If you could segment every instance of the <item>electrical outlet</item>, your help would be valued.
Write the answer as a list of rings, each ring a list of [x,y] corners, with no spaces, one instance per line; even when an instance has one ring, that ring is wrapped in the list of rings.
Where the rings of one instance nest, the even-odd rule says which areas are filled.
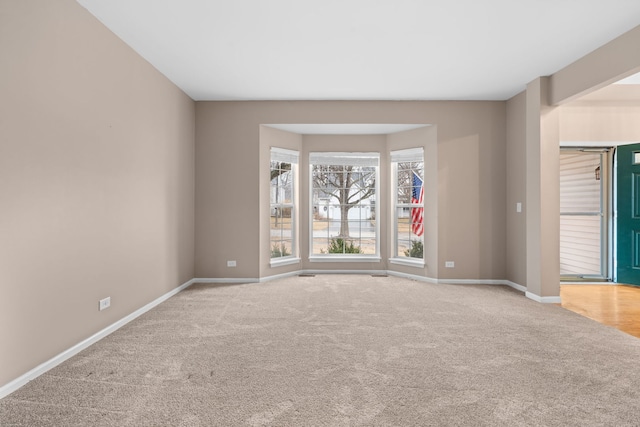
[[[101,299],[99,302],[99,311],[101,311],[109,307],[110,307],[110,297],[106,297],[108,298]]]
[[[445,263],[445,267],[448,268],[454,268],[455,266],[455,265],[454,261],[446,261]]]
[[[227,267],[236,267],[236,261],[234,260],[229,260],[231,261],[227,261]]]

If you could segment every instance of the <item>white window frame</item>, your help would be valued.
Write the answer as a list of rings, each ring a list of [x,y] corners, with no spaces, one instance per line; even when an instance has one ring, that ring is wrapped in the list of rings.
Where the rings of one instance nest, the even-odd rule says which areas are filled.
[[[298,249],[299,246],[297,228],[298,220],[298,174],[299,152],[277,147],[271,147],[270,154],[270,172],[272,162],[282,162],[291,164],[291,183],[292,199],[290,203],[271,203],[271,192],[269,198],[270,203],[269,214],[275,208],[291,208],[291,254],[283,257],[272,258],[270,254],[270,266],[281,266],[291,264],[299,263],[300,259]],[[270,235],[269,242],[269,250],[271,255],[272,246]],[[271,232],[271,226],[268,231]]]
[[[398,203],[398,163],[410,162],[414,163],[419,161],[423,166],[423,190],[425,185],[425,176],[424,149],[421,147],[407,149],[394,151],[390,151],[390,157],[392,181],[391,189],[393,202],[391,211],[392,217],[392,239],[391,243],[392,251],[389,260],[390,263],[415,267],[424,268],[425,264],[426,248],[424,234],[427,231],[423,232],[423,258],[417,258],[402,256],[398,256],[398,209],[403,208],[422,207],[424,210],[424,198],[422,205],[410,203]],[[423,216],[423,228],[425,228],[427,218]]]
[[[380,153],[376,152],[310,152],[309,157],[309,256],[309,261],[314,262],[378,262],[381,260],[380,247]],[[375,229],[375,254],[313,254],[313,247],[314,240],[313,231],[314,216],[313,203],[313,166],[318,164],[333,165],[371,166],[375,167],[375,215],[376,220]]]

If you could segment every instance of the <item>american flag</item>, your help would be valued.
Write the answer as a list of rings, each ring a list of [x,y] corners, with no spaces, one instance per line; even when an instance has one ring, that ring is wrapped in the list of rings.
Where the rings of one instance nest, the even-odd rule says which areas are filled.
[[[424,231],[423,221],[423,217],[424,207],[411,207],[411,220],[412,224],[411,226],[413,233],[417,236],[422,236]],[[422,179],[413,171],[413,182],[411,202],[412,204],[416,204],[423,205],[423,198],[424,192]]]

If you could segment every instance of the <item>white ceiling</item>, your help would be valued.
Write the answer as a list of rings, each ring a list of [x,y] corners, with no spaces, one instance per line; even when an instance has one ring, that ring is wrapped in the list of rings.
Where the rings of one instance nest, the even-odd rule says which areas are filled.
[[[77,0],[87,9],[142,56],[195,100],[371,100],[504,100],[522,91],[527,83],[539,76],[550,75],[609,41],[640,24],[640,0],[247,0]]]
[[[638,73],[625,78],[620,80],[613,84],[628,85],[640,85],[640,73]]]

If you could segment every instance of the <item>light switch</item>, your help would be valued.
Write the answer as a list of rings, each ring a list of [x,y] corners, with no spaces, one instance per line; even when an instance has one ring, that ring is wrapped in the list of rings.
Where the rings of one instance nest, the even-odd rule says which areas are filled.
[[[522,211],[522,204],[521,202],[517,202],[516,205],[516,211],[517,213],[521,213]]]

